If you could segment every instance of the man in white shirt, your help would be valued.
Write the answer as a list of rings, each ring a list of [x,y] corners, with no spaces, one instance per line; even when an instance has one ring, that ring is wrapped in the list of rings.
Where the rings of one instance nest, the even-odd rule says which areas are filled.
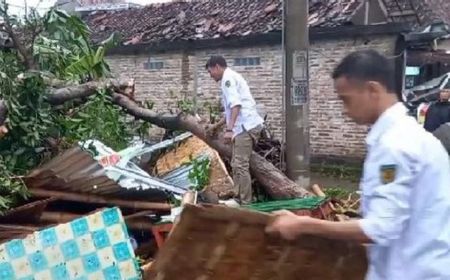
[[[407,116],[407,111],[395,93],[394,72],[388,59],[373,50],[356,52],[349,55],[338,65],[333,74],[337,94],[342,101],[347,115],[359,124],[367,124],[372,125],[366,140],[368,153],[365,160],[363,177],[361,181],[362,198],[361,207],[363,219],[339,222],[327,221],[293,215],[285,211],[279,214],[273,223],[266,228],[268,232],[281,234],[284,238],[295,239],[304,234],[318,235],[330,238],[358,241],[362,243],[369,243],[369,269],[366,280],[424,280],[428,279],[439,280],[450,279],[450,164],[448,156],[440,142],[424,129],[411,117]]]
[[[250,204],[252,201],[251,177],[249,171],[249,163],[254,144],[257,140],[262,129],[264,121],[257,111],[255,102],[251,94],[248,84],[241,75],[227,67],[226,60],[220,56],[213,56],[207,61],[206,68],[213,79],[221,84],[222,96],[222,103],[225,110],[225,116],[226,130],[224,136],[225,140],[232,143],[232,159],[231,163],[233,172],[233,179],[236,193],[238,193],[241,204]]]

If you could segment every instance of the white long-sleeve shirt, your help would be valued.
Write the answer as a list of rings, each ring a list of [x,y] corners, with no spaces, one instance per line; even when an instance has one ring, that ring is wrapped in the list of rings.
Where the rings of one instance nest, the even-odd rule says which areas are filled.
[[[229,123],[231,119],[231,109],[236,106],[240,105],[241,107],[240,111],[233,129],[233,135],[235,136],[241,134],[244,129],[248,131],[264,123],[264,121],[257,111],[256,104],[252,96],[248,85],[244,78],[238,73],[226,67],[221,82],[222,100],[225,111],[226,122]]]
[[[366,280],[450,280],[450,165],[449,158],[441,143],[406,114],[406,108],[399,102],[384,112],[371,129],[366,139],[368,149],[361,186],[362,190],[362,207],[363,219],[359,222],[366,235],[372,239],[374,243],[369,249],[370,266]]]

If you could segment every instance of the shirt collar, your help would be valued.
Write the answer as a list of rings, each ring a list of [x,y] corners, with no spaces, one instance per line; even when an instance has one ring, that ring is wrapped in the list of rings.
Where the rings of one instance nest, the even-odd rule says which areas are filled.
[[[231,70],[229,67],[226,67],[223,74],[221,82],[222,80],[222,83],[225,79],[227,75],[228,77],[228,75]]]
[[[406,116],[407,110],[405,106],[401,102],[397,102],[397,103],[393,105],[389,108],[383,112],[371,128],[366,138],[366,143],[369,145],[373,145],[386,130],[393,124],[395,120],[402,116]]]

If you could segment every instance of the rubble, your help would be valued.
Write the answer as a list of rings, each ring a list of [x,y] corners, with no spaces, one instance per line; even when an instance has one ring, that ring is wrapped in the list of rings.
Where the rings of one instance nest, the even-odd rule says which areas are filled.
[[[165,248],[170,244],[179,231],[184,232],[190,216],[199,211],[201,221],[203,213],[192,205],[201,205],[209,195],[207,202],[218,203],[219,199],[227,199],[234,195],[233,182],[227,170],[227,166],[218,153],[201,140],[190,133],[185,133],[155,144],[144,142],[137,142],[122,151],[115,151],[98,141],[88,140],[64,152],[31,172],[24,179],[33,198],[25,204],[9,211],[0,218],[0,243],[7,244],[13,240],[22,239],[31,234],[36,236],[44,229],[50,229],[82,219],[86,219],[110,207],[119,207],[123,223],[129,231],[130,240],[137,255],[144,260],[144,271],[168,268],[160,264],[165,255]],[[270,212],[279,209],[289,209],[298,215],[307,215],[322,219],[336,220],[341,208],[336,202],[332,202],[323,195],[292,200],[266,202],[247,206],[251,211]],[[272,138],[268,130],[264,130],[263,134],[255,148],[256,152],[283,170],[283,147],[280,142]],[[193,169],[193,160],[206,159],[210,160],[209,179],[203,190],[191,190],[194,185],[189,175]],[[211,208],[214,214],[219,209],[240,208],[231,201],[219,201],[225,204],[222,208]],[[222,220],[230,213],[234,217],[238,211],[245,217],[249,211],[237,210],[224,210]],[[220,230],[211,216],[211,230]],[[256,223],[249,232],[243,227],[243,235],[249,234],[257,228]],[[153,265],[149,265],[159,250],[163,250]],[[261,243],[258,248],[272,245],[258,239]],[[181,199],[181,207],[174,203],[173,198]],[[329,247],[329,242],[318,241],[317,243]],[[266,219],[264,214],[255,220]],[[100,253],[102,249],[96,248],[93,252]],[[208,241],[208,246],[216,246]],[[261,233],[253,232],[257,237]],[[234,224],[240,223],[239,218]]]

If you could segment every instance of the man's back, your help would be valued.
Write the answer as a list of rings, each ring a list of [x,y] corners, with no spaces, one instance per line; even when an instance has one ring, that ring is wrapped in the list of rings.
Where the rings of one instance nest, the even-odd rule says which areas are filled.
[[[365,166],[365,174],[362,182],[363,194],[363,211],[373,220],[366,228],[375,243],[370,249],[370,256],[372,261],[372,266],[369,271],[368,279],[418,279],[450,279],[450,163],[445,150],[440,142],[416,123],[413,118],[406,116],[402,105],[398,104],[386,112],[380,119],[384,127],[380,127],[378,121],[375,125],[377,137],[368,136],[369,150]],[[393,169],[395,178],[391,183],[389,178],[384,172],[389,168]],[[395,162],[395,166],[384,166],[391,162]]]

